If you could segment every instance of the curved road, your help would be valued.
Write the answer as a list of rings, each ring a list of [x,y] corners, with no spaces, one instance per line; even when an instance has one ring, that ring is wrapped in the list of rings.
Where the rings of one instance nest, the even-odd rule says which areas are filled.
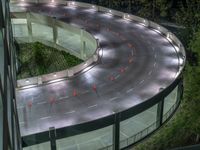
[[[25,6],[27,10],[54,17],[65,22],[85,29],[94,36],[99,39],[102,50],[102,57],[98,64],[89,70],[74,77],[68,80],[23,90],[17,91],[17,104],[19,116],[21,132],[22,136],[33,134],[48,130],[49,127],[54,126],[58,128],[86,122],[128,109],[149,99],[159,92],[160,88],[166,87],[174,81],[179,68],[179,63],[177,54],[174,48],[167,39],[158,33],[134,22],[130,22],[118,17],[88,9],[80,8],[75,8],[64,6],[58,6],[54,7],[46,5],[40,5],[30,4]]]

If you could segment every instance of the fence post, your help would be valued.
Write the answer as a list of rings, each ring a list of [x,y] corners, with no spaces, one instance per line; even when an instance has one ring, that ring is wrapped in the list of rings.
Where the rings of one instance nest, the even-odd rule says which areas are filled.
[[[178,104],[183,98],[183,89],[184,91],[183,87],[184,89],[183,84],[183,78],[179,83],[178,85],[177,96],[176,104]]]
[[[160,127],[162,125],[163,117],[163,112],[164,102],[164,98],[162,98],[162,100],[158,103],[157,110],[157,117],[156,124],[156,128]]]
[[[56,146],[56,132],[55,127],[50,127],[49,130],[49,135],[51,147],[51,150],[56,150],[57,149]]]
[[[52,26],[53,24],[52,29],[53,27],[53,38],[54,46],[56,49],[56,46],[58,42],[58,30],[56,22],[57,21],[55,17],[53,20]]]
[[[33,38],[32,30],[31,17],[31,13],[29,12],[26,13],[27,22],[28,32],[29,38],[29,42],[32,42]]]
[[[116,114],[115,115],[115,122],[113,126],[113,150],[119,150],[120,148],[120,114],[118,113]]]
[[[86,56],[86,41],[84,39],[84,35],[85,29],[82,28],[80,31],[80,35],[81,47],[81,54],[80,52],[81,59],[85,60]]]

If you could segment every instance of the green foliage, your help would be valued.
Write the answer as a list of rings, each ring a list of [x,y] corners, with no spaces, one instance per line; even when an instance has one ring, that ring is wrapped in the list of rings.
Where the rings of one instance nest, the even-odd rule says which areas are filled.
[[[35,42],[33,46],[34,57],[35,59],[35,63],[38,67],[38,70],[39,74],[42,74],[47,71],[45,70],[46,68],[45,55],[43,50],[45,49],[45,46],[42,44],[38,42]]]
[[[99,0],[99,5],[101,5],[126,12],[130,12],[132,13],[151,20],[155,20],[159,21],[161,19],[172,21],[190,28],[196,29],[198,25],[200,22],[200,1],[198,0]]]
[[[189,45],[191,49],[195,52],[199,53],[200,51],[200,27],[199,30],[195,33],[193,38],[190,42],[190,45]]]
[[[79,64],[84,61],[64,51],[60,51],[54,48],[45,45],[39,42],[34,42],[36,43],[27,43],[19,44],[18,61],[20,65],[19,71],[17,77],[19,79],[31,77],[41,75],[59,71],[64,70]]]
[[[186,0],[186,4],[188,5],[184,6],[183,3],[180,3],[179,5],[180,7],[178,11],[176,11],[174,16],[172,16],[175,21],[180,24],[184,24],[186,27],[193,28],[195,30],[199,26],[200,22],[200,1],[198,0]]]
[[[142,10],[141,8],[138,12],[138,15],[143,17],[146,18],[153,18],[153,13],[152,15],[153,9],[153,0],[141,0],[140,3],[141,6],[142,4]],[[148,1],[150,2],[147,2]]]

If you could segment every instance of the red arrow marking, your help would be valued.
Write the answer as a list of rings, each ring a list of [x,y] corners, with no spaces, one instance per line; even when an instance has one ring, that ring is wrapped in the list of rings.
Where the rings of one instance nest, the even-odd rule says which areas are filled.
[[[28,105],[29,108],[33,107],[32,106],[32,101],[29,101],[27,105]]]
[[[97,88],[95,83],[92,87],[92,88],[96,93]]]
[[[77,93],[75,89],[73,91],[73,95],[74,97],[77,96]]]

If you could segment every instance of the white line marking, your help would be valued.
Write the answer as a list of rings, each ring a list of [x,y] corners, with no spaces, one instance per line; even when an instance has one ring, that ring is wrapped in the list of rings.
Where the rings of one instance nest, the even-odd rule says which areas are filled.
[[[48,102],[39,102],[36,104],[41,105],[46,103]]]
[[[118,75],[114,78],[117,79],[121,76],[119,75]]]
[[[71,114],[77,112],[73,110],[74,111],[67,112],[63,114]]]
[[[110,99],[109,100],[109,101],[113,101],[119,98],[120,97],[114,97]]]
[[[66,97],[60,97],[59,100],[66,99],[70,97],[68,96],[64,96]]]
[[[84,94],[91,92],[88,90],[83,92],[81,93]]]
[[[142,84],[145,80],[143,80],[138,84]]]
[[[133,91],[133,88],[130,89],[125,92],[127,93],[131,93],[129,92]]]
[[[46,117],[40,118],[42,120],[51,118],[51,116]]]
[[[97,107],[97,103],[96,105],[89,106],[88,108],[90,108]]]

